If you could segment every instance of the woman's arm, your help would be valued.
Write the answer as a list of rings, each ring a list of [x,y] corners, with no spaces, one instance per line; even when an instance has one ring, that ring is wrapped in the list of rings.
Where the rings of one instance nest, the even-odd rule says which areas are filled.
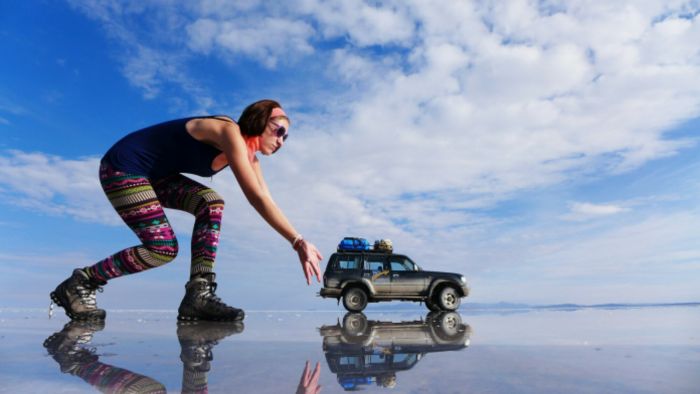
[[[265,181],[262,173],[262,169],[260,165],[260,163],[257,157],[255,157],[252,166],[259,184],[261,186],[263,193],[267,194],[267,195],[271,196],[267,185]]]
[[[291,243],[298,239],[299,234],[273,200],[266,185],[258,162],[251,164],[248,159],[246,144],[238,126],[234,123],[220,121],[213,119],[201,119],[187,129],[198,139],[211,142],[224,153],[237,181],[247,200],[269,225]],[[320,272],[319,263],[322,257],[314,245],[302,239],[293,245],[298,253],[308,284],[314,275],[320,283]]]
[[[229,164],[240,187],[248,201],[265,220],[279,233],[290,242],[294,240],[298,233],[272,199],[271,195],[264,185],[264,181],[260,181],[262,174],[255,170],[256,165],[251,163],[248,159],[247,150],[245,141],[236,125],[227,125],[222,140],[222,150],[226,156]]]
[[[314,275],[320,283],[320,270],[319,263],[323,258],[314,245],[301,238],[295,243],[297,237],[301,237],[301,235],[297,235],[294,240],[290,241],[293,247],[298,253],[302,269],[307,280],[307,284],[310,284],[311,279]],[[259,161],[256,156],[255,161],[251,164],[255,173],[263,193],[269,197],[275,205],[263,176],[261,167]]]

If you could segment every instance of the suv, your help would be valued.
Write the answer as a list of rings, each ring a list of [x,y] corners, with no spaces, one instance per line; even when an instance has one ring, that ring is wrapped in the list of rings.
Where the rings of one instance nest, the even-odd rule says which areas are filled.
[[[422,302],[432,311],[446,310],[453,311],[458,308],[462,297],[467,297],[469,290],[465,278],[459,274],[423,270],[407,256],[384,251],[369,250],[351,251],[340,250],[330,257],[324,275],[324,286],[320,291],[319,295],[324,298],[342,299],[344,307],[351,312],[361,312],[369,302],[376,302],[396,300]]]

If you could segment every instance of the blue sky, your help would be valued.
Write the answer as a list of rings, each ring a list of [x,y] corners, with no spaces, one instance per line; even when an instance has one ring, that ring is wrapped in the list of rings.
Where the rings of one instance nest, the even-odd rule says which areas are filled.
[[[329,256],[344,235],[392,239],[397,250],[406,253],[425,268],[464,273],[474,290],[470,302],[580,303],[697,301],[700,297],[700,249],[698,245],[700,173],[700,25],[697,2],[460,2],[426,3],[418,1],[354,2],[292,1],[276,6],[256,1],[231,2],[206,0],[181,3],[165,1],[48,1],[6,2],[0,5],[0,76],[0,284],[7,295],[0,306],[44,306],[48,292],[75,267],[87,265],[137,241],[107,203],[97,181],[98,158],[119,138],[132,130],[171,118],[220,112],[237,118],[246,104],[261,98],[279,99],[293,120],[292,135],[282,151],[261,161],[273,196],[299,230]],[[224,194],[227,204],[217,266],[222,298],[247,309],[336,308],[335,303],[315,296],[319,286],[305,286],[296,258],[284,240],[266,225],[245,201],[230,172],[200,180]],[[162,268],[111,282],[98,301],[107,308],[176,308],[188,273],[188,251],[183,250],[174,263]],[[190,236],[192,217],[168,211],[181,242]]]

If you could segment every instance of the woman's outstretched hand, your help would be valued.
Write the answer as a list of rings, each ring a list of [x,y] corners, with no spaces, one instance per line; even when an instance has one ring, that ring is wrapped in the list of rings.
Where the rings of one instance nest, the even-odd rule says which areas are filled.
[[[323,257],[315,246],[311,243],[303,239],[302,239],[297,247],[297,251],[302,268],[308,285],[310,285],[313,277],[315,275],[319,284],[321,275],[319,264]]]

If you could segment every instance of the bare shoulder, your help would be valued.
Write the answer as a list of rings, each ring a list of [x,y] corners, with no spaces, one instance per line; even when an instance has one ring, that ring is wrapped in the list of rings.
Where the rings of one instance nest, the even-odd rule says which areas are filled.
[[[197,118],[189,120],[186,125],[186,129],[190,135],[197,140],[211,144],[221,149],[230,144],[235,140],[237,136],[241,139],[240,130],[237,124],[227,117],[218,117],[214,118]]]

